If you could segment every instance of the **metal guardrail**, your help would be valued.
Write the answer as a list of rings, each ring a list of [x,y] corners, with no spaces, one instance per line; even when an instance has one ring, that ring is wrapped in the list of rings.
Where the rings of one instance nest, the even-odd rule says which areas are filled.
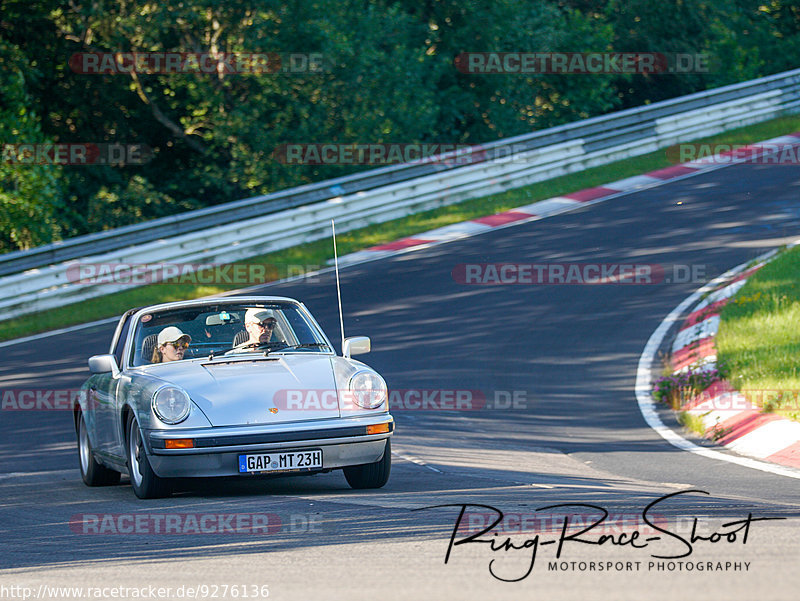
[[[340,232],[460,201],[483,196],[648,152],[682,142],[800,110],[800,69],[790,72],[573,123],[476,147],[472,162],[463,166],[454,162],[397,165],[192,212],[0,257],[0,270],[18,271],[0,278],[0,315],[4,319],[130,288],[129,284],[81,284],[70,281],[69,267],[79,258],[85,263],[230,262],[325,237],[331,217],[335,217]]]
[[[335,197],[347,195],[459,168],[458,164],[436,163],[415,163],[389,166],[265,195],[241,200],[102,232],[81,236],[23,251],[17,251],[0,255],[0,276],[85,256],[117,250],[132,245],[202,230],[319,202]],[[800,101],[800,69],[780,74],[614,113],[477,146],[474,162],[490,161],[509,152],[541,148],[569,139],[582,139],[588,152],[609,148],[621,143],[646,139],[653,136],[656,120],[774,90],[781,96],[780,102],[784,110],[797,108]]]

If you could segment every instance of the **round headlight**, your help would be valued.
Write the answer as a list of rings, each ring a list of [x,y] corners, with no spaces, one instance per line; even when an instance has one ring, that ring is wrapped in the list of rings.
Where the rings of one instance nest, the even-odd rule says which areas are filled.
[[[157,417],[163,422],[169,424],[176,424],[186,419],[190,410],[190,400],[188,394],[181,389],[173,386],[166,386],[159,389],[153,397],[152,406]]]
[[[353,394],[353,398],[356,404],[364,408],[370,409],[374,409],[380,406],[387,398],[387,387],[385,381],[376,373],[368,371],[360,371],[353,375],[348,386]]]

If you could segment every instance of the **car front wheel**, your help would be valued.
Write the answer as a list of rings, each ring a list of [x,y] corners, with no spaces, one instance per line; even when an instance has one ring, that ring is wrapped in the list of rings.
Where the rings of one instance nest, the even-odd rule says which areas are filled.
[[[137,497],[143,499],[158,498],[168,496],[171,492],[167,481],[157,476],[150,465],[144,446],[140,430],[133,414],[128,416],[126,446],[131,485]]]
[[[343,468],[345,477],[349,485],[354,489],[360,489],[379,488],[385,485],[388,480],[391,468],[391,439],[387,439],[384,453],[382,458],[378,462],[367,464],[347,467]]]
[[[105,486],[117,484],[120,479],[120,473],[105,466],[96,461],[94,457],[83,412],[80,412],[78,419],[77,433],[78,439],[79,463],[81,475],[84,482],[87,486]]]

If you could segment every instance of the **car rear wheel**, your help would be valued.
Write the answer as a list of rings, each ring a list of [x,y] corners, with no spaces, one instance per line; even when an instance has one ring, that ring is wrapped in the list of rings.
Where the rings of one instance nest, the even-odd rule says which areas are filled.
[[[354,489],[360,489],[379,488],[385,485],[388,480],[391,468],[391,439],[387,439],[384,453],[382,459],[374,463],[348,467],[343,468],[345,477],[349,485]]]
[[[143,499],[159,498],[171,494],[169,484],[165,479],[158,477],[152,469],[144,447],[140,430],[134,416],[130,414],[128,418],[126,448],[131,484],[137,497]]]
[[[105,466],[96,461],[94,457],[83,413],[81,412],[78,418],[78,440],[79,462],[82,479],[87,486],[105,486],[117,484],[120,479],[120,473]]]

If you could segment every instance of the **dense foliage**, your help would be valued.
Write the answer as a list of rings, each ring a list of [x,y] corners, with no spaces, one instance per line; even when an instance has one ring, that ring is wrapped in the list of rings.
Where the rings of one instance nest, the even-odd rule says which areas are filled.
[[[800,0],[749,1],[649,0],[331,0],[199,0],[158,2],[143,0],[0,0],[0,143],[94,143],[141,144],[152,149],[153,159],[140,165],[100,166],[20,164],[5,158],[0,164],[0,252],[273,191],[350,172],[365,167],[289,165],[275,159],[274,151],[282,143],[479,143],[792,68],[800,51]],[[707,53],[715,58],[711,72],[680,75],[467,74],[453,67],[458,53],[490,51],[565,52],[641,51]],[[324,70],[289,73],[154,73],[84,74],[71,69],[70,56],[89,52],[299,53],[323,56]]]

